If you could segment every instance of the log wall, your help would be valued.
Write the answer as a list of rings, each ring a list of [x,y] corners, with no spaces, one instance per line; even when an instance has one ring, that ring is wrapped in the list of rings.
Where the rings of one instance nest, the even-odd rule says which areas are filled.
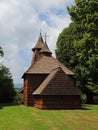
[[[72,95],[69,96],[65,95],[67,96],[61,95],[53,95],[55,96],[52,95],[48,96],[50,95],[46,96],[40,96],[40,99],[39,97],[38,99],[36,94],[34,101],[34,106],[40,109],[57,109],[55,110],[60,109],[80,109],[81,107],[80,96],[76,96]]]
[[[39,75],[41,74],[37,75],[32,75],[28,74],[30,75],[26,75],[24,79],[24,93],[23,91],[24,95],[24,105],[29,106],[33,106],[34,104],[32,93],[35,91],[44,80],[47,76],[48,75],[41,75],[43,74]]]

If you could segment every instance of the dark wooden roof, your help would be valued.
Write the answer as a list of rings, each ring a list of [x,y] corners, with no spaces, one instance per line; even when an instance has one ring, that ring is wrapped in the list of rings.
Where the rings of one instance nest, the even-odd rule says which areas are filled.
[[[40,34],[40,35],[36,44],[32,49],[34,52],[36,49],[40,50],[43,46],[44,44],[43,39],[41,33]]]
[[[40,52],[38,53],[45,53],[43,54],[48,53],[51,55],[52,53],[49,48],[45,40],[45,43]]]
[[[33,93],[33,95],[40,95],[38,94],[43,95],[80,95],[81,93],[80,89],[77,87],[75,85],[72,79],[68,76],[67,76],[61,67],[59,67],[57,68],[50,73],[49,75],[38,88],[39,89],[36,89]]]
[[[29,68],[24,74],[23,76],[26,74],[48,74],[54,69],[59,67],[60,66],[67,75],[74,75],[74,73],[70,70],[57,60],[53,57],[51,56],[49,56],[41,55],[34,64],[32,64]]]

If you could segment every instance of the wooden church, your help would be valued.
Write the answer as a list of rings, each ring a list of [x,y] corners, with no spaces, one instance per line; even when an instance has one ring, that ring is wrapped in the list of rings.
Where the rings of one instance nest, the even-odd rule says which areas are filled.
[[[75,85],[73,77],[74,75],[74,73],[57,60],[53,57],[51,52],[47,45],[46,40],[44,43],[41,33],[36,44],[32,49],[33,53],[31,65],[23,75],[22,77],[24,80],[23,90],[24,98],[24,105],[29,106],[34,106],[40,109],[80,109],[81,105],[80,98],[81,92],[79,88]]]

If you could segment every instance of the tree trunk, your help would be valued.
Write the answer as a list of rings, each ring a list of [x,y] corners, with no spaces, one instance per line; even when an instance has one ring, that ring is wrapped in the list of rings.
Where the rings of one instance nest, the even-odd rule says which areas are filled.
[[[88,95],[87,93],[87,104],[94,104],[93,94],[89,93]]]

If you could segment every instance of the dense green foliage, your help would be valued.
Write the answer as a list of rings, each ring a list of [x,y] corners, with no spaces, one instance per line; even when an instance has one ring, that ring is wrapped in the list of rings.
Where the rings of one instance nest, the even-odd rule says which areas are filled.
[[[75,72],[76,76],[77,85],[79,85],[82,91],[87,94],[88,103],[93,103],[93,96],[98,94],[98,0],[75,0],[76,5],[69,8],[68,6],[68,11],[71,16],[73,23],[71,23],[69,27],[64,29],[59,36],[57,43],[57,47],[56,54],[57,58],[68,67],[72,69]]]
[[[0,65],[0,102],[10,102],[14,101],[14,97],[16,94],[15,90],[14,89],[12,77],[10,71],[9,73],[9,69],[3,65]]]
[[[0,56],[3,56],[4,55],[2,47],[0,47]]]
[[[54,110],[39,110],[35,108],[31,107],[26,107],[21,105],[19,106],[15,105],[5,104],[0,104],[0,130],[98,130],[98,105],[83,105],[83,108],[85,109],[79,110],[60,110],[62,111]]]
[[[74,67],[77,63],[77,59],[74,57],[76,53],[76,48],[74,46],[73,40],[74,41],[78,40],[78,37],[76,27],[74,23],[71,23],[68,28],[64,28],[62,32],[60,34],[57,41],[57,48],[55,52],[56,52],[56,56],[58,60],[71,69],[75,68]]]
[[[16,94],[13,83],[13,80],[10,72],[8,68],[5,66],[1,64],[0,65],[0,102],[10,102],[14,101],[14,98]],[[4,54],[2,47],[0,47],[0,56],[3,56]]]

